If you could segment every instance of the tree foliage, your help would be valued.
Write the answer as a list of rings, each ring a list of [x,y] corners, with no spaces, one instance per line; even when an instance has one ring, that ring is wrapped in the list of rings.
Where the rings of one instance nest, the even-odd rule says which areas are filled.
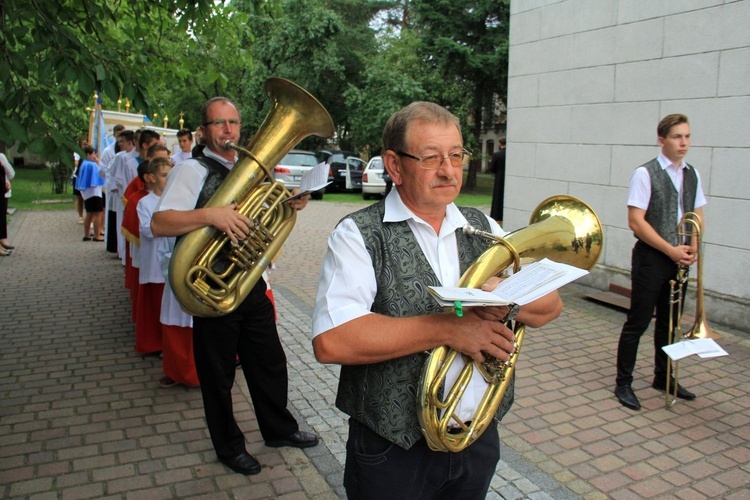
[[[0,141],[25,148],[48,159],[69,161],[76,137],[82,133],[89,118],[84,108],[91,103],[95,90],[101,93],[105,109],[116,109],[115,100],[129,98],[133,110],[141,110],[148,116],[169,114],[171,127],[176,127],[182,111],[185,127],[197,128],[202,102],[220,94],[236,101],[242,113],[244,138],[250,137],[267,114],[269,103],[262,86],[270,75],[290,79],[310,91],[327,108],[336,125],[336,146],[370,155],[379,153],[382,128],[389,114],[415,100],[433,100],[451,109],[462,120],[467,146],[475,148],[481,127],[495,122],[496,99],[506,99],[509,0],[223,0],[0,0],[2,31],[0,42]],[[308,139],[301,146],[311,149],[324,145],[320,140]]]
[[[4,110],[0,120],[0,139],[7,143],[18,142],[20,151],[26,149],[49,159],[59,159],[68,164],[72,162],[70,151],[76,148],[75,141],[88,119],[83,107],[90,103],[95,91],[101,92],[109,108],[118,98],[129,99],[134,109],[140,109],[149,114],[160,107],[149,91],[156,75],[165,82],[179,78],[196,67],[189,64],[194,37],[204,38],[218,27],[227,39],[234,39],[228,26],[231,19],[223,15],[224,6],[209,0],[3,0],[0,4],[0,21],[2,25],[0,44],[0,97]],[[221,64],[207,64],[209,76],[222,85]],[[259,0],[254,4],[263,9],[265,2]]]

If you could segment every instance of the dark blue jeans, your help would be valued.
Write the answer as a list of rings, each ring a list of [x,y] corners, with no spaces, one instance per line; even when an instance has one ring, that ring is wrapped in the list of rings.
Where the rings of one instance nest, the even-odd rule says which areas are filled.
[[[421,439],[408,450],[402,448],[381,437],[364,425],[350,418],[344,479],[347,495],[350,500],[365,499],[379,500],[388,499],[446,499],[455,500],[484,499],[499,460],[499,438],[496,426],[492,425],[471,445],[460,453],[439,452],[430,450],[425,440]]]

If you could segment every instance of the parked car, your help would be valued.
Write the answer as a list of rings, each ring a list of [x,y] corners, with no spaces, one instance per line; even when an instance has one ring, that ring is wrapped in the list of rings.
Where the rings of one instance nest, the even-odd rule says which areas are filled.
[[[347,151],[329,150],[321,150],[316,152],[319,161],[325,161],[329,166],[329,172],[328,181],[332,183],[326,188],[327,191],[358,190],[362,188],[362,175],[367,162],[357,157],[355,153]]]
[[[368,163],[363,173],[362,180],[362,193],[363,199],[367,200],[374,196],[381,196],[385,195],[386,187],[386,176],[387,176],[381,156],[374,156]]]
[[[295,149],[286,154],[274,169],[274,178],[278,181],[283,182],[288,190],[292,190],[299,187],[302,176],[309,171],[319,163],[315,153],[307,151]],[[322,199],[323,195],[323,190],[312,192],[311,197],[314,199]]]

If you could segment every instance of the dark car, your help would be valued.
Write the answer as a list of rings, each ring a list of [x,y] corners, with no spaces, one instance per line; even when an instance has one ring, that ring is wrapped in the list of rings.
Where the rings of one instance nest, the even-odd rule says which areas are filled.
[[[331,183],[326,189],[327,191],[360,190],[362,187],[362,176],[366,165],[365,161],[358,157],[355,153],[347,151],[331,150],[320,150],[315,153],[319,161],[325,161],[329,166],[329,174],[328,179]]]

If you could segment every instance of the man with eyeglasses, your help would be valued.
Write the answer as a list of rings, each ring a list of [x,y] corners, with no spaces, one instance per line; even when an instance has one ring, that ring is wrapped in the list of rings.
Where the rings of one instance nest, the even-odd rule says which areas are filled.
[[[383,162],[396,187],[381,201],[344,218],[330,236],[322,267],[313,320],[313,348],[319,362],[342,364],[336,406],[350,416],[344,484],[349,499],[416,498],[484,499],[499,458],[499,441],[496,427],[490,427],[473,444],[457,454],[430,450],[419,429],[417,391],[426,351],[445,344],[481,363],[487,352],[505,362],[514,351],[514,333],[498,320],[511,317],[537,328],[558,316],[562,306],[556,291],[523,307],[471,307],[461,316],[443,311],[426,290],[428,286],[454,286],[468,266],[489,246],[486,239],[464,235],[461,229],[468,223],[492,234],[505,234],[496,222],[478,210],[453,204],[461,189],[464,167],[470,155],[464,148],[458,118],[442,107],[430,102],[415,102],[391,116],[383,132]],[[487,384],[476,372],[457,412],[464,421],[471,419]],[[511,405],[514,391],[510,388],[496,418],[501,418]],[[463,363],[455,362],[445,386],[451,385]],[[483,287],[493,290],[500,278],[493,278]]]
[[[266,293],[267,287],[265,280],[260,280],[235,312],[215,318],[193,317],[194,358],[203,398],[205,415],[214,448],[220,461],[234,471],[245,475],[258,474],[261,470],[260,463],[247,452],[244,437],[233,416],[231,392],[235,376],[236,356],[240,361],[250,393],[261,433],[268,447],[290,446],[300,448],[315,446],[318,442],[318,436],[300,430],[297,422],[287,408],[288,379],[285,354],[277,333],[274,307]],[[177,237],[196,229],[211,226],[223,232],[235,243],[248,235],[252,222],[245,216],[236,211],[234,204],[221,207],[205,207],[207,202],[218,188],[237,160],[235,151],[223,148],[226,141],[238,143],[240,136],[240,114],[235,104],[222,96],[206,101],[201,114],[205,145],[195,146],[192,158],[183,161],[170,171],[167,184],[151,221],[154,236]],[[298,210],[305,207],[310,195],[289,202],[290,206]]]

